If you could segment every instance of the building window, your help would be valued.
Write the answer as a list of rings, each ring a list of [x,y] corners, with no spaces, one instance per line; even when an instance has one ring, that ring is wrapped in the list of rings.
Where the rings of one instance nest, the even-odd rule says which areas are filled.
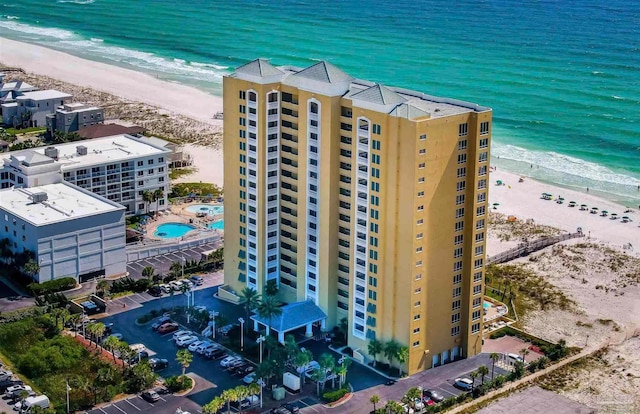
[[[422,279],[422,274],[418,274],[415,276],[415,280],[418,281]]]
[[[372,140],[372,146],[373,150],[381,150],[381,142],[377,140]],[[375,124],[374,127],[375,129]]]
[[[460,208],[456,209],[456,218],[459,218],[464,217],[464,208]]]
[[[478,272],[475,272],[474,275],[474,282],[478,282],[482,281],[482,271]]]
[[[451,318],[451,323],[454,324],[459,322],[461,318],[459,311],[458,313],[453,314]]]
[[[484,229],[485,225],[485,220],[483,219],[481,219],[477,221],[476,226],[476,230],[479,230]]]
[[[475,240],[476,242],[480,242],[484,241],[484,232],[480,232],[475,235]]]
[[[477,196],[477,202],[480,203],[487,201],[486,200],[486,193],[479,193]]]
[[[420,342],[421,341],[415,341],[412,343],[412,347],[414,347],[414,348],[419,346]]]
[[[458,141],[458,150],[466,150],[467,148],[467,140],[465,139]]]
[[[474,269],[478,269],[482,267],[483,265],[483,259],[476,259],[474,262]]]
[[[459,326],[455,326],[451,328],[451,336],[456,336],[460,334],[460,328]]]
[[[452,310],[454,311],[458,309],[460,309],[461,305],[461,301],[460,300],[456,300],[452,302]]]
[[[418,219],[420,220],[417,220],[416,224],[418,225],[422,225],[424,221],[423,219]]]
[[[417,207],[417,211],[422,211],[424,210],[424,206],[422,205],[421,205]]]
[[[459,135],[460,137],[469,135],[468,134],[468,123],[461,123],[463,124],[459,124]]]
[[[418,168],[419,169],[424,169],[425,167],[425,163],[423,162],[424,163],[419,163]]]
[[[458,261],[454,263],[453,270],[454,272],[461,271],[463,266],[463,262],[462,261]]]
[[[480,135],[485,135],[489,134],[489,122],[487,121],[480,123]]]
[[[473,299],[473,307],[475,308],[481,306],[482,300],[481,296]]]
[[[419,155],[425,155],[426,153],[426,149],[422,148],[424,149],[419,149]]]
[[[421,306],[421,302],[420,301],[416,301],[415,303],[414,301],[414,307],[416,308]]]
[[[418,327],[413,329],[413,334],[418,334],[420,332],[420,328]]]
[[[473,289],[473,294],[476,295],[480,294],[482,291],[482,285],[475,285]]]
[[[480,323],[476,323],[472,325],[472,334],[478,333],[480,330]]]
[[[241,90],[239,92],[239,99],[244,100],[246,100],[246,92]]]
[[[479,146],[479,148],[483,149],[488,147],[488,138],[482,138],[484,139],[480,139]]]
[[[414,294],[420,294],[421,292],[421,288],[419,287],[414,289]]]
[[[422,261],[420,260],[416,262],[416,267],[422,266]]]
[[[379,135],[381,134],[381,126],[377,124],[373,124],[373,133]]]
[[[488,154],[487,152],[483,152],[479,154],[479,163],[486,162],[488,158]]]
[[[487,181],[485,180],[487,179],[482,179],[478,181],[478,190],[481,190],[486,188]]]
[[[466,163],[467,159],[467,154],[465,153],[461,154],[458,154],[457,161],[458,164],[462,164]]]
[[[422,246],[420,246],[416,248],[416,253],[421,253],[423,250]]]
[[[484,246],[482,245],[475,247],[475,256],[482,255],[484,252]]]
[[[476,208],[476,216],[483,216],[485,214],[486,210],[486,206],[480,206]]]
[[[457,274],[453,276],[453,284],[458,284],[462,282],[462,276],[461,274]]]
[[[461,231],[464,229],[464,222],[462,221],[455,223],[455,230],[456,232]]]
[[[487,166],[485,165],[478,167],[478,176],[485,176],[487,173]]]
[[[425,141],[427,137],[427,135],[426,134],[422,134],[421,136],[420,134],[419,140],[421,141]]]
[[[416,235],[416,239],[422,239],[423,237],[423,233],[419,233]]]
[[[463,243],[463,235],[455,235],[454,238],[454,245],[459,245]]]
[[[424,183],[425,179],[424,177],[419,177],[418,179],[418,183]]]
[[[462,257],[463,253],[463,249],[461,246],[460,248],[456,248],[454,251],[454,258],[457,258]]]
[[[466,188],[466,181],[459,181],[461,182],[457,182],[457,191],[464,191]]]
[[[461,287],[458,287],[454,288],[452,293],[453,297],[459,297],[461,294],[462,289]]]
[[[463,194],[461,194],[456,196],[456,205],[459,205],[464,204],[465,200],[465,195]]]
[[[457,169],[457,176],[458,178],[462,178],[466,176],[466,167],[461,167]]]

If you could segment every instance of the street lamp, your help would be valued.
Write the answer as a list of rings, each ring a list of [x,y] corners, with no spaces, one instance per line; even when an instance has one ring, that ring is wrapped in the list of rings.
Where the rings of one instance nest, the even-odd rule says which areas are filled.
[[[219,314],[219,312],[213,311],[211,311],[210,314],[212,318],[212,339],[215,339],[216,328],[215,323],[215,319]]]
[[[264,407],[263,406],[263,387],[266,385],[262,378],[260,378],[257,382],[257,383],[260,387],[260,408]]]
[[[240,322],[241,326],[241,351],[243,351],[243,347],[244,341],[243,339],[244,335],[244,330],[243,328],[245,320],[241,317],[237,319]]]
[[[86,315],[83,307],[82,316],[82,322],[81,320],[82,326],[83,338],[85,338],[86,340],[85,329],[85,319]]]
[[[260,362],[261,364],[263,360],[262,345],[262,344],[265,340],[266,339],[265,336],[260,335],[257,339],[256,342],[258,342],[260,346]]]
[[[66,413],[69,414],[70,410],[69,392],[71,389],[69,385],[67,380],[65,380],[66,388]]]
[[[186,261],[184,257],[184,255],[181,259],[182,266],[182,270],[181,275],[182,273],[182,278],[184,278],[184,271],[185,261]]]

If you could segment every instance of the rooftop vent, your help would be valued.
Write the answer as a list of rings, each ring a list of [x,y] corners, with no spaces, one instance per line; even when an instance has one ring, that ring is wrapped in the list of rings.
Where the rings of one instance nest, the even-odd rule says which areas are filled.
[[[57,160],[59,155],[59,150],[55,147],[51,146],[46,148],[45,147],[44,155],[51,158],[55,160]]]
[[[81,145],[76,147],[78,156],[79,155],[87,155],[87,151],[88,151],[86,146],[83,146]]]
[[[48,197],[48,194],[45,192],[35,192],[30,195],[31,200],[35,203],[39,203],[42,202],[47,201]]]

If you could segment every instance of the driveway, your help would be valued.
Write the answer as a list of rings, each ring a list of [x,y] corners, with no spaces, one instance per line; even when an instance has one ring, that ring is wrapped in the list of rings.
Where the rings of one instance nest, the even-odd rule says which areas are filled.
[[[139,396],[134,396],[85,412],[88,414],[137,414],[143,412],[154,414],[175,414],[177,407],[194,414],[201,412],[199,406],[188,399],[189,398],[179,397],[171,394],[161,395],[160,400],[154,403],[150,403]]]

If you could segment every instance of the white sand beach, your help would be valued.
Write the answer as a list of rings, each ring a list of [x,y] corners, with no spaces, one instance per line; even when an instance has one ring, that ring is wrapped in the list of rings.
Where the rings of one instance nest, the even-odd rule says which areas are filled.
[[[494,211],[507,215],[513,215],[522,220],[533,219],[535,223],[554,227],[569,232],[574,232],[580,226],[586,236],[606,244],[613,248],[622,249],[625,244],[631,243],[633,250],[624,250],[630,254],[640,256],[640,213],[637,208],[631,208],[632,212],[624,213],[627,207],[612,202],[589,194],[557,187],[524,177],[524,182],[519,182],[520,176],[506,171],[494,171],[490,173],[489,192],[489,205],[499,204]],[[597,207],[599,212],[608,211],[609,215],[605,218],[599,214],[590,214],[591,207]],[[505,249],[498,246],[488,246],[488,254],[494,254]],[[548,193],[553,195],[551,200],[544,200],[540,197],[542,193]],[[621,219],[622,216],[628,216],[632,221],[624,224]],[[580,204],[587,204],[589,211],[580,211]],[[559,195],[564,198],[563,204],[558,204],[555,200]],[[610,213],[618,213],[618,220],[611,219]],[[575,201],[579,206],[569,207],[569,201]],[[502,181],[504,185],[495,185],[498,180]]]
[[[222,188],[224,183],[223,178],[224,168],[222,150],[214,148],[191,144],[187,144],[183,146],[185,152],[191,155],[193,160],[192,173],[181,177],[172,181],[176,183],[189,182],[199,182],[212,183]]]
[[[133,101],[142,102],[184,115],[199,121],[221,126],[221,120],[213,120],[214,114],[222,111],[222,98],[208,94],[200,90],[179,84],[163,81],[143,73],[80,58],[58,51],[31,44],[0,38],[0,61],[8,66],[20,67],[26,71],[55,78],[67,82],[105,92]]]

